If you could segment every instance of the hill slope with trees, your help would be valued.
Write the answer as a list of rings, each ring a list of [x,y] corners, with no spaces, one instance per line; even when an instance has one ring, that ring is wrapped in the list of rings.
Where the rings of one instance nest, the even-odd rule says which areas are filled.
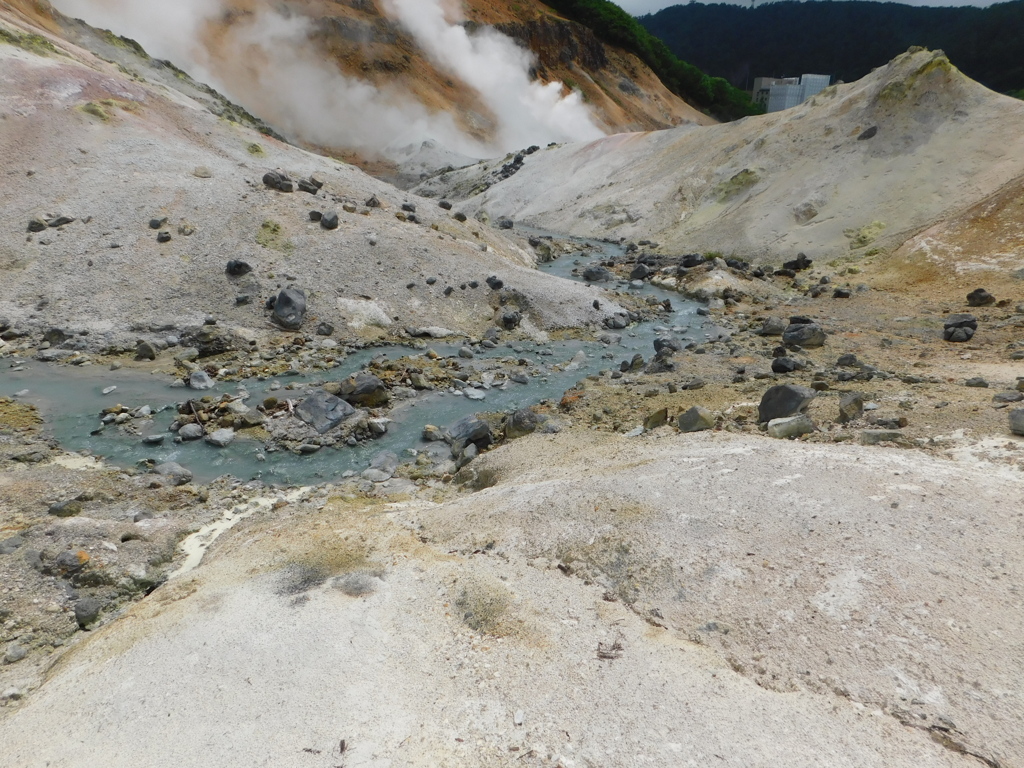
[[[723,77],[739,88],[748,88],[756,76],[788,76],[819,72],[850,83],[914,45],[943,50],[961,71],[995,91],[1014,94],[1024,88],[1024,57],[1020,56],[1021,32],[1024,28],[1024,0],[997,4],[990,7],[916,7],[902,4],[852,0],[841,2],[794,2],[786,0],[751,8],[737,5],[693,3],[669,7],[655,14],[639,17],[639,24],[663,41],[673,53],[714,76]]]

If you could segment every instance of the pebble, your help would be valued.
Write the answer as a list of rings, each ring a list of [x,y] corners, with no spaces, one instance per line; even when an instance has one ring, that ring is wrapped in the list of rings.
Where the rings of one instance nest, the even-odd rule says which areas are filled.
[[[102,395],[107,395],[111,393],[117,389],[117,385],[113,385],[107,387],[102,390]]]

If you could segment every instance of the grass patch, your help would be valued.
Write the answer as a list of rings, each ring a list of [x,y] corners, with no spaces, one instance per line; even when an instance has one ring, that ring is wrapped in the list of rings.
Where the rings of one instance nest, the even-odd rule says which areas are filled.
[[[851,250],[865,247],[870,244],[882,234],[886,227],[886,223],[879,221],[875,221],[858,229],[851,228],[844,230],[844,236],[849,239]]]
[[[27,33],[19,33],[0,26],[0,43],[10,44],[35,54],[45,56],[52,54],[58,54],[61,52],[47,39],[39,35]]]
[[[498,637],[510,634],[513,628],[509,625],[508,614],[512,600],[509,591],[497,581],[488,580],[486,581],[476,581],[464,586],[454,603],[455,607],[461,612],[463,621],[471,630]]]
[[[247,149],[248,153],[252,155],[261,157],[265,155],[265,151],[262,146],[258,143],[253,142],[247,145]]]
[[[294,249],[294,244],[283,235],[281,225],[277,222],[269,219],[263,221],[256,235],[256,242],[264,247],[279,251],[283,253],[291,253]]]

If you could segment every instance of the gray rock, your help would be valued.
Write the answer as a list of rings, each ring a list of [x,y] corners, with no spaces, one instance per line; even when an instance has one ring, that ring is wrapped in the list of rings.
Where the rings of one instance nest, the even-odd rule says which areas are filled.
[[[969,307],[979,307],[988,306],[996,303],[995,297],[982,287],[974,290],[967,295],[967,302]]]
[[[318,433],[322,434],[335,427],[348,417],[355,413],[355,408],[344,400],[321,390],[302,401],[295,409],[295,415],[300,419],[314,428]]]
[[[888,442],[901,443],[905,442],[905,436],[897,429],[868,429],[861,432],[859,436],[860,443],[866,445],[875,445],[884,442]]]
[[[472,349],[466,346],[464,346],[459,349],[458,353],[459,357],[467,359],[471,359],[475,357]]]
[[[811,348],[823,346],[827,339],[827,336],[822,328],[815,323],[805,323],[795,324],[791,323],[783,333],[783,341],[785,344],[798,345],[802,347]]]
[[[145,445],[161,445],[165,440],[166,435],[158,433],[150,435],[144,437],[141,442]]]
[[[216,447],[226,447],[234,440],[235,434],[234,430],[230,428],[224,428],[217,430],[205,437],[207,443]]]
[[[279,293],[274,302],[273,313],[273,319],[284,328],[290,330],[298,330],[304,320],[307,308],[305,292],[292,288],[285,288]]]
[[[805,414],[800,414],[795,416],[774,419],[768,422],[767,434],[772,438],[783,439],[793,438],[815,431],[815,426],[811,419]]]
[[[524,408],[514,411],[506,417],[504,427],[505,435],[506,439],[510,440],[518,438],[536,431],[539,423],[539,420],[536,414],[528,408]]]
[[[321,449],[321,446],[314,444],[300,444],[295,450],[297,454],[304,455],[309,455],[313,454],[317,452]]]
[[[330,230],[337,229],[339,225],[339,216],[337,212],[332,211],[322,213],[320,220],[321,227]]]
[[[4,664],[12,664],[22,660],[28,655],[28,649],[17,643],[11,643],[8,647],[4,656]]]
[[[780,357],[773,359],[771,367],[772,371],[776,373],[791,373],[803,368],[803,365],[796,359],[788,357]]]
[[[184,441],[192,441],[200,439],[204,436],[204,430],[201,425],[194,423],[183,425],[178,431],[178,436]]]
[[[858,393],[851,393],[842,397],[839,404],[839,411],[838,422],[845,423],[861,418],[864,410],[864,403],[862,395]]]
[[[1012,403],[1024,401],[1024,392],[1018,391],[1005,391],[994,394],[992,401],[998,403]]]
[[[853,353],[847,353],[838,357],[836,365],[844,367],[859,367],[860,364],[858,358]]]
[[[785,331],[787,327],[787,323],[783,318],[775,317],[766,317],[763,321],[761,328],[756,332],[760,335],[765,336],[781,336]]]
[[[16,535],[0,541],[0,555],[7,555],[12,554],[25,543],[25,539],[18,535]]]
[[[764,423],[772,420],[796,415],[805,410],[816,394],[814,390],[796,385],[786,384],[772,387],[764,393],[759,406],[759,422]]]
[[[376,455],[372,460],[369,467],[360,474],[362,478],[376,482],[383,482],[391,478],[399,465],[399,460],[397,455],[389,451],[385,451]]]
[[[512,330],[519,326],[522,320],[522,315],[519,311],[513,310],[508,310],[502,313],[500,320],[502,327],[507,330]]]
[[[644,426],[644,430],[652,430],[665,425],[668,423],[668,410],[666,407],[652,413],[645,419]]]
[[[76,620],[79,626],[84,629],[95,622],[99,617],[102,608],[102,604],[99,600],[90,597],[86,597],[79,600],[75,603],[74,610]]]
[[[390,396],[383,382],[377,377],[368,373],[358,373],[345,379],[341,384],[339,394],[345,400],[354,405],[373,408],[387,404]]]
[[[474,444],[470,442],[464,449],[457,458],[456,463],[456,469],[461,469],[475,459],[479,454],[479,448]]]
[[[213,379],[204,371],[196,371],[190,374],[188,381],[188,388],[195,390],[205,390],[212,389],[215,385]]]
[[[714,428],[716,422],[714,414],[709,410],[700,406],[693,406],[678,417],[677,424],[680,431],[686,433],[709,430]]]
[[[174,462],[165,462],[154,467],[153,473],[165,478],[169,482],[173,485],[178,486],[191,482],[192,478],[192,474],[189,470]]]
[[[226,267],[226,273],[231,276],[240,277],[252,272],[253,268],[250,264],[242,260],[232,259],[227,262]]]
[[[984,378],[980,377],[973,377],[965,380],[965,386],[973,388],[988,388],[989,384]]]
[[[1024,408],[1018,408],[1009,412],[1009,429],[1013,434],[1024,435]]]

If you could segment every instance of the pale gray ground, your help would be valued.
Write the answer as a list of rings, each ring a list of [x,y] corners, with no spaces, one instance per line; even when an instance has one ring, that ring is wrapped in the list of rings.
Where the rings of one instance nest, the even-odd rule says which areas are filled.
[[[1024,173],[1024,102],[999,95],[962,76],[939,52],[922,51],[901,56],[859,81],[830,88],[794,109],[712,127],[687,127],[642,134],[620,134],[586,144],[564,145],[526,157],[524,168],[511,178],[481,192],[482,169],[478,165],[425,182],[417,189],[424,194],[470,196],[465,204],[494,218],[504,216],[569,234],[652,239],[674,252],[713,250],[747,259],[788,260],[803,250],[812,258],[830,258],[875,247],[898,245],[941,216],[960,212]],[[878,133],[862,140],[858,138],[873,127]]]

